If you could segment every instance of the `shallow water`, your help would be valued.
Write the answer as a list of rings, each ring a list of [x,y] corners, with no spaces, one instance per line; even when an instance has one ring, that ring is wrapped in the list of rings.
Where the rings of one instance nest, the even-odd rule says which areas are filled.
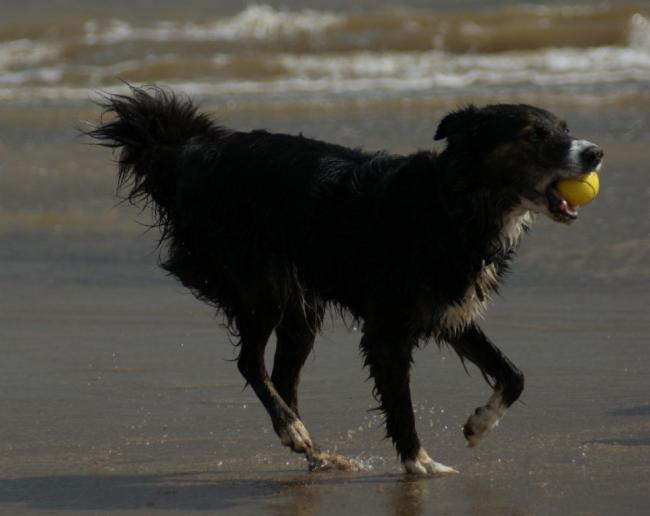
[[[305,462],[280,446],[260,405],[243,385],[232,359],[233,347],[206,310],[172,283],[134,287],[127,285],[59,285],[54,288],[5,282],[2,313],[4,351],[3,374],[0,507],[12,511],[20,509],[145,510],[154,507],[187,511],[193,509],[229,509],[235,513],[328,514],[337,507],[345,513],[361,510],[379,514],[424,514],[439,508],[455,514],[547,514],[557,513],[642,514],[647,497],[650,438],[648,394],[649,384],[646,344],[650,322],[646,309],[647,289],[621,288],[567,289],[559,300],[555,288],[514,286],[496,303],[485,326],[488,332],[527,373],[527,388],[521,402],[515,405],[492,435],[476,449],[466,449],[460,427],[472,409],[486,400],[489,391],[474,368],[467,377],[454,353],[431,346],[417,352],[413,386],[416,414],[422,440],[436,459],[459,468],[461,475],[449,479],[404,479],[377,415],[367,410],[374,405],[357,350],[359,334],[336,323],[327,329],[306,367],[301,396],[304,420],[323,447],[361,459],[371,471],[352,474],[308,474]]]

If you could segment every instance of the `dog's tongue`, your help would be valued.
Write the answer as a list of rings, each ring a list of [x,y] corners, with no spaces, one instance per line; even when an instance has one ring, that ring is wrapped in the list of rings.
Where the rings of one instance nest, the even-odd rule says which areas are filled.
[[[553,187],[552,192],[553,194],[559,202],[558,205],[559,211],[568,216],[572,217],[577,214],[577,207],[571,206],[557,190]]]
[[[566,215],[570,216],[575,215],[576,211],[575,207],[570,206],[566,200],[562,198],[560,203],[559,205],[560,211]]]

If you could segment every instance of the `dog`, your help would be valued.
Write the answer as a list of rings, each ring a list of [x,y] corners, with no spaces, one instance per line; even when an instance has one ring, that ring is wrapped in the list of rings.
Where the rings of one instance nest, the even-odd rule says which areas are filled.
[[[386,429],[408,474],[447,475],[457,471],[434,461],[423,448],[416,431],[409,384],[413,349],[428,339],[451,346],[461,358],[475,364],[493,390],[490,399],[470,416],[463,430],[469,446],[475,446],[492,430],[523,391],[524,375],[484,334],[475,320],[501,282],[513,258],[518,243],[538,212],[567,225],[579,214],[553,186],[559,179],[575,177],[602,166],[603,151],[593,143],[570,136],[566,123],[545,110],[527,105],[470,105],[446,115],[438,125],[434,140],[447,140],[442,152],[422,151],[406,156],[366,152],[309,138],[257,130],[241,132],[222,127],[206,114],[200,114],[191,100],[154,86],[104,98],[102,122],[89,133],[99,144],[119,150],[119,183],[132,203],[152,206],[155,223],[161,230],[161,266],[219,312],[240,346],[237,367],[266,409],[282,444],[306,456],[310,469],[355,469],[355,461],[319,450],[302,422],[298,406],[299,376],[328,308],[350,315],[362,325],[361,351],[374,383],[374,395],[385,418]],[[274,332],[278,341],[270,377],[264,363],[264,348]]]

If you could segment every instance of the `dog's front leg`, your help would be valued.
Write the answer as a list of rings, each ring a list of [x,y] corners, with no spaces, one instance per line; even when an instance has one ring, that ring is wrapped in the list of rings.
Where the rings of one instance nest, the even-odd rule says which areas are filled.
[[[508,408],[519,398],[524,386],[524,377],[522,373],[483,333],[476,324],[472,324],[461,334],[446,339],[463,359],[467,359],[476,365],[494,389],[493,394],[485,405],[476,409],[474,414],[470,416],[464,427],[464,434],[470,447],[476,446],[499,422]]]
[[[416,474],[444,475],[457,472],[456,470],[433,461],[421,446],[416,430],[409,383],[412,349],[417,341],[389,337],[389,332],[371,329],[366,325],[361,343],[361,349],[365,356],[365,365],[369,367],[370,373],[375,382],[374,394],[385,416],[387,434],[393,441],[406,472]]]

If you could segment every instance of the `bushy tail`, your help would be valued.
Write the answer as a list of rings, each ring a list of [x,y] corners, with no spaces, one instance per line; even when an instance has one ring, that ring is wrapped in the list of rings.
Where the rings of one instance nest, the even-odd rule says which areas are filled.
[[[180,99],[173,94],[156,87],[144,89],[130,86],[132,95],[109,95],[99,104],[104,108],[102,124],[87,133],[104,146],[120,150],[118,161],[119,170],[118,189],[122,191],[126,190],[125,198],[132,203],[146,206],[153,203],[157,223],[164,228],[168,223],[174,204],[174,196],[186,146],[212,141],[223,134],[223,130],[217,126],[205,115],[196,113],[197,109],[189,99]],[[108,123],[103,121],[106,115],[115,115]]]

